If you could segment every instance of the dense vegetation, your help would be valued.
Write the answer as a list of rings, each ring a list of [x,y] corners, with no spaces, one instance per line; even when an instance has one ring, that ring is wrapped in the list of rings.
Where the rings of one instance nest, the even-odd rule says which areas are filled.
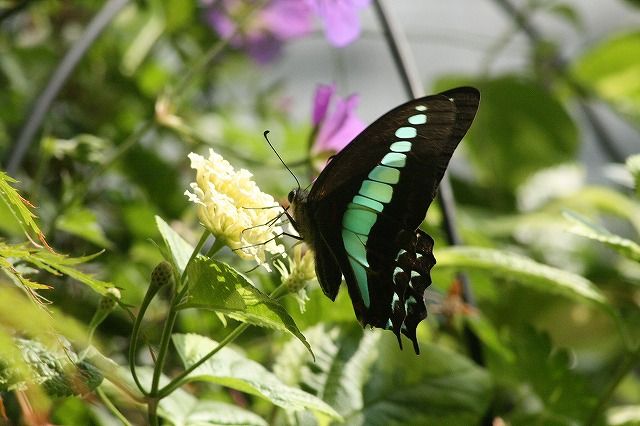
[[[436,239],[433,284],[427,292],[429,317],[417,328],[422,354],[415,356],[407,339],[401,351],[393,333],[359,327],[345,288],[333,303],[323,295],[314,276],[312,253],[281,232],[293,232],[285,222],[271,223],[295,182],[262,137],[266,129],[274,146],[305,186],[321,169],[325,161],[365,126],[356,101],[377,99],[362,92],[352,96],[339,84],[352,57],[340,54],[319,87],[308,86],[308,119],[291,111],[286,79],[273,84],[272,67],[288,55],[287,44],[315,36],[317,49],[337,51],[362,41],[361,15],[389,18],[377,1],[351,0],[334,6],[330,0],[201,1],[169,0],[52,1],[0,0],[0,232],[0,423],[86,425],[137,424],[214,425],[317,424],[415,425],[526,424],[530,425],[640,424],[640,155],[640,54],[640,28],[619,28],[567,56],[562,40],[547,35],[536,25],[552,18],[579,36],[585,33],[579,12],[562,2],[495,0],[492,5],[511,19],[513,26],[485,51],[482,71],[470,76],[455,72],[425,83],[427,93],[462,85],[477,86],[483,98],[475,122],[454,158],[450,176],[456,216],[437,199],[421,227]],[[515,34],[524,34],[529,59],[523,70],[497,74],[491,66]],[[452,244],[444,223],[452,223],[464,244]],[[398,33],[366,34],[392,46]],[[631,14],[640,15],[638,1],[622,2]],[[400,74],[413,72],[399,63]],[[386,90],[386,81],[371,90]]]

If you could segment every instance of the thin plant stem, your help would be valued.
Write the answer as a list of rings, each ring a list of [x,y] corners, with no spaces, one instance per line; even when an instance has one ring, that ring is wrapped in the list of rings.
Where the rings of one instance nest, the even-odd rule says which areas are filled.
[[[6,171],[11,175],[15,174],[39,130],[53,102],[62,88],[69,78],[77,65],[98,37],[115,17],[131,0],[108,0],[91,21],[82,35],[71,47],[55,70],[43,91],[35,102],[31,113],[20,131],[7,162]]]
[[[243,333],[251,324],[243,323],[226,336],[217,346],[195,363],[179,374],[158,392],[158,399],[166,396],[181,386],[188,375],[218,352],[224,347],[233,341]],[[279,299],[288,293],[288,289],[285,285],[281,284],[268,296],[272,298]]]
[[[424,92],[418,76],[417,67],[409,46],[401,30],[391,18],[382,0],[375,0],[374,4],[378,18],[384,30],[385,37],[407,95],[411,98],[423,96]],[[456,226],[456,219],[455,197],[446,172],[439,186],[438,195],[444,220],[445,230],[449,244],[458,245],[462,244],[462,240]],[[472,330],[465,326],[465,334],[469,351],[472,358],[478,365],[484,365],[484,357],[479,339]],[[475,299],[468,279],[465,274],[458,274],[462,289],[462,297],[465,303],[471,306],[475,306]]]
[[[200,252],[201,249],[210,235],[212,234],[206,228],[198,242],[185,266],[184,271],[182,271],[180,278],[180,286],[184,285],[185,280],[187,276],[186,274],[189,266],[197,256]]]
[[[121,412],[117,408],[105,393],[101,387],[96,388],[96,392],[100,398],[107,409],[117,418],[121,421],[123,425],[127,426],[131,426],[131,424]]]

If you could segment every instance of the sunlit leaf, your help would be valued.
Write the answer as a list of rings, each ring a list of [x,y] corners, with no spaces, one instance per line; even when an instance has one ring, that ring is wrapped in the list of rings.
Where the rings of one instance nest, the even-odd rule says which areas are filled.
[[[203,426],[207,425],[216,426],[222,425],[229,426],[268,426],[267,422],[259,416],[236,405],[205,399],[199,399],[181,389],[177,389],[167,397],[162,399],[159,405],[158,414],[175,426]]]
[[[173,260],[175,266],[177,267],[180,274],[184,272],[189,259],[194,250],[195,249],[176,232],[160,217],[156,215],[156,221],[158,229]]]
[[[572,211],[564,211],[564,217],[571,222],[573,226],[569,230],[574,233],[603,243],[631,259],[640,262],[640,245],[631,240],[621,237],[610,232],[606,229],[590,221],[584,216]]]
[[[291,317],[280,303],[260,291],[244,276],[226,264],[199,255],[188,267],[189,287],[187,297],[183,303],[179,305],[179,309],[195,308],[212,310],[226,315],[237,320],[259,326],[288,332],[297,337],[311,352],[311,348]]]
[[[576,77],[582,82],[597,92],[600,97],[614,104],[622,111],[640,122],[640,78],[640,63],[637,59],[640,55],[640,31],[613,34],[590,49],[576,62],[573,71]]]
[[[579,302],[588,302],[609,312],[610,308],[605,297],[589,280],[573,273],[544,265],[524,256],[499,250],[474,247],[449,247],[437,250],[437,267],[442,268],[471,269],[478,269],[493,275],[518,282],[522,284],[544,292],[563,295]]]
[[[192,372],[188,377],[187,381],[205,381],[212,382],[264,398],[280,407],[292,410],[311,410],[320,412],[337,419],[341,417],[336,411],[320,399],[308,393],[285,384],[260,364],[247,358],[230,348],[224,347],[212,357]],[[216,347],[218,343],[206,337],[192,334],[173,334],[173,342],[186,369]]]

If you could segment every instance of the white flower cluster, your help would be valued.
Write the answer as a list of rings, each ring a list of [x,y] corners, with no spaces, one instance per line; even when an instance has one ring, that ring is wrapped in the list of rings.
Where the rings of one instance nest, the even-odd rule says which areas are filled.
[[[275,268],[280,272],[282,281],[289,291],[295,295],[300,307],[301,312],[304,312],[305,303],[309,299],[306,294],[305,288],[308,282],[316,279],[314,256],[312,250],[306,250],[303,254],[303,245],[299,244],[294,247],[293,256],[288,258],[289,267],[287,268],[283,262],[279,260],[274,262]]]
[[[278,213],[277,209],[270,208],[278,205],[272,196],[263,193],[252,179],[252,174],[245,169],[235,170],[232,165],[221,156],[210,149],[208,159],[194,153],[190,153],[191,167],[196,170],[196,181],[190,184],[191,191],[187,190],[185,194],[190,200],[198,205],[198,216],[203,225],[217,238],[221,239],[241,257],[245,259],[252,259],[269,269],[265,263],[266,253],[277,254],[284,252],[284,246],[276,242],[275,238],[283,233],[278,221],[273,220]]]

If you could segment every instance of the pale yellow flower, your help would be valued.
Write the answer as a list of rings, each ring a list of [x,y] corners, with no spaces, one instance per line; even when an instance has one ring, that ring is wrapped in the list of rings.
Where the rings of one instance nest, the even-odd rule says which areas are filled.
[[[296,294],[296,297],[300,306],[301,311],[304,312],[304,305],[308,298],[306,294],[305,288],[308,282],[316,279],[314,257],[312,251],[306,250],[303,254],[302,245],[298,245],[294,247],[293,256],[288,258],[289,267],[287,268],[283,262],[279,260],[273,263],[275,267],[281,274],[282,283],[288,288],[289,292]]]
[[[278,205],[272,196],[263,193],[252,179],[252,174],[244,169],[237,170],[221,156],[210,149],[208,159],[194,153],[190,153],[191,167],[196,170],[196,181],[190,184],[191,191],[184,191],[189,200],[197,204],[199,219],[206,228],[244,259],[252,259],[269,269],[265,263],[266,253],[279,254],[284,252],[284,247],[274,239],[283,233],[279,220],[274,223],[274,219],[279,213],[278,208],[270,208]]]

